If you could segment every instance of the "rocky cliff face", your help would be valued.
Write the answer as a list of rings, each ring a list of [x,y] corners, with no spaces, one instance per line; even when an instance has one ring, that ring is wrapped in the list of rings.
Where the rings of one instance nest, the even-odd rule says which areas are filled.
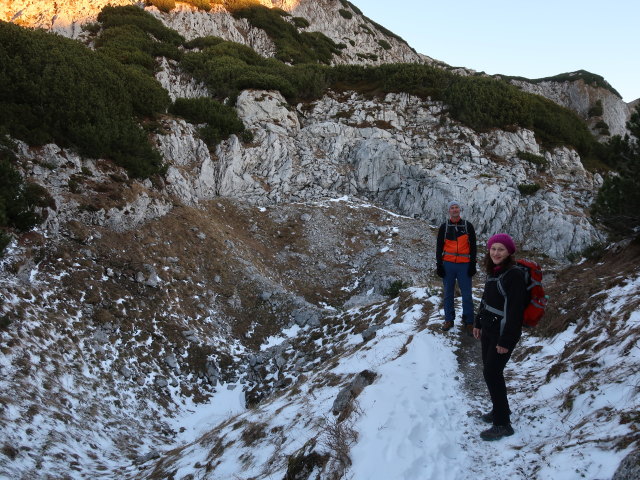
[[[49,30],[71,38],[78,38],[82,33],[82,26],[87,23],[94,22],[99,12],[107,5],[119,6],[128,5],[136,5],[140,3],[134,0],[101,0],[88,2],[83,0],[63,0],[55,2],[44,2],[36,0],[17,0],[0,4],[0,19],[21,25]]]
[[[344,196],[365,199],[409,217],[425,219],[435,226],[443,220],[446,203],[453,198],[461,199],[465,207],[464,215],[474,223],[481,239],[497,231],[509,231],[525,249],[541,251],[552,257],[561,258],[599,241],[603,237],[589,221],[588,208],[602,180],[584,169],[577,154],[566,147],[543,152],[530,131],[477,133],[450,120],[442,105],[401,94],[390,94],[380,101],[367,100],[355,94],[347,95],[329,94],[314,103],[292,109],[277,91],[244,91],[237,100],[238,115],[255,136],[251,143],[244,144],[234,136],[218,145],[213,153],[198,137],[194,126],[182,120],[164,119],[165,134],[157,135],[155,140],[169,167],[160,191],[148,181],[128,191],[119,204],[106,204],[83,210],[80,215],[87,223],[107,226],[118,231],[129,230],[168,212],[175,201],[194,206],[220,196],[233,198],[259,206],[296,202],[312,202]],[[52,145],[34,152],[24,147],[23,155],[35,164],[32,177],[54,191],[65,188],[72,177],[88,167],[98,182],[110,175],[92,167],[94,161],[81,159]],[[51,227],[77,215],[78,200],[59,199],[59,210],[50,214],[48,221]],[[537,155],[538,164],[519,158],[520,151]],[[65,165],[54,171],[38,165]],[[531,194],[525,189],[536,184],[539,189]]]
[[[372,22],[357,11],[337,0],[260,0],[259,3],[267,7],[278,7],[290,13],[292,17],[303,17],[310,23],[303,31],[320,32],[344,47],[341,55],[334,58],[335,64],[374,64],[396,62],[431,62],[430,58],[418,54],[403,41]],[[103,6],[138,5],[142,2],[131,0],[100,0],[88,2],[84,0],[61,0],[57,2],[43,2],[35,0],[19,0],[0,4],[0,19],[23,25],[46,29],[73,38],[82,37],[82,25],[94,21]],[[176,30],[188,39],[211,35],[248,45],[264,56],[269,57],[275,55],[275,47],[264,31],[253,27],[245,19],[235,19],[220,5],[213,5],[209,12],[197,9],[188,4],[178,3],[175,9],[168,13],[162,13],[154,7],[147,7],[148,11],[160,18],[166,25]]]
[[[221,144],[211,157],[202,142],[196,139],[193,128],[183,122],[169,121],[166,125],[173,133],[157,137],[157,142],[165,157],[174,159],[167,175],[168,191],[190,204],[219,195],[239,198],[254,204],[265,205],[286,202],[305,202],[344,195],[368,199],[407,216],[427,219],[434,224],[442,222],[445,205],[452,198],[462,199],[466,209],[464,214],[475,222],[481,237],[502,230],[512,232],[526,249],[536,249],[558,258],[598,241],[601,235],[590,223],[586,211],[602,179],[584,170],[577,153],[565,148],[542,152],[530,131],[477,133],[450,120],[439,103],[423,101],[413,96],[391,94],[381,101],[370,101],[355,95],[328,95],[316,102],[292,111],[278,92],[246,91],[238,99],[238,111],[246,126],[254,132],[254,142],[244,146],[236,137]],[[519,151],[539,155],[543,165],[536,165],[518,157]],[[534,184],[542,187],[532,195],[522,193],[523,186]]]
[[[544,81],[535,83],[519,80],[512,80],[512,83],[525,91],[543,96],[577,113],[590,127],[595,134],[604,138],[609,137],[609,135],[603,135],[597,126],[598,122],[604,121],[608,127],[610,135],[619,135],[623,136],[628,133],[626,126],[633,109],[632,104],[627,104],[617,95],[605,88],[588,85],[583,80],[579,79],[574,81]],[[602,115],[589,115],[590,110],[596,106],[600,102],[602,106]]]

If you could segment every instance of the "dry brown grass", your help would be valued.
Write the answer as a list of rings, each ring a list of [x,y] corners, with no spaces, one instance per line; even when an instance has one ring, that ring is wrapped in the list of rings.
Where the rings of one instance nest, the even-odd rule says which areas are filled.
[[[579,265],[571,266],[559,272],[553,282],[545,286],[550,299],[545,315],[536,329],[531,333],[545,337],[552,336],[566,329],[569,324],[576,323],[581,328],[580,319],[588,319],[601,303],[598,293],[624,283],[637,269],[638,259],[640,259],[640,245],[631,244],[620,251],[607,253],[602,259],[594,260],[588,260]],[[637,309],[640,299],[626,307],[628,312]]]

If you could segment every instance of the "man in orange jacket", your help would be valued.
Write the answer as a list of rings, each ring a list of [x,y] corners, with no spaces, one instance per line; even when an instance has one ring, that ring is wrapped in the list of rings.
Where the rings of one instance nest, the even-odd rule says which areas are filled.
[[[449,219],[440,226],[437,239],[436,259],[438,276],[443,278],[444,294],[444,308],[445,320],[441,327],[445,332],[453,328],[455,316],[454,302],[455,284],[457,280],[462,296],[462,321],[468,333],[472,334],[474,319],[474,310],[471,291],[472,285],[472,278],[476,272],[477,247],[475,230],[471,223],[462,219],[460,215],[462,210],[459,202],[451,201],[448,205]]]

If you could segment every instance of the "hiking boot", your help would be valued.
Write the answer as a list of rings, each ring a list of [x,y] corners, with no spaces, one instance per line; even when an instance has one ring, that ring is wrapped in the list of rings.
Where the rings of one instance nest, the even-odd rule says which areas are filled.
[[[494,418],[493,414],[493,410],[490,411],[480,416],[480,419],[484,422],[489,424],[493,424],[493,420]]]
[[[509,425],[494,425],[490,428],[480,433],[480,435],[483,440],[489,441],[498,440],[506,436],[510,436],[514,434],[513,428]]]
[[[452,321],[444,321],[441,327],[442,331],[446,332],[450,330],[454,326],[454,322]]]

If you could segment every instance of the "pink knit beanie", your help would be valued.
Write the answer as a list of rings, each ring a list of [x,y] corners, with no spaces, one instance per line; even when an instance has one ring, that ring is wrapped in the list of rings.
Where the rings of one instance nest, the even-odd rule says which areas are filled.
[[[503,233],[499,233],[494,235],[490,237],[487,243],[487,249],[490,249],[494,243],[499,243],[503,244],[506,248],[510,255],[514,254],[516,251],[516,247],[512,237],[507,234]]]

